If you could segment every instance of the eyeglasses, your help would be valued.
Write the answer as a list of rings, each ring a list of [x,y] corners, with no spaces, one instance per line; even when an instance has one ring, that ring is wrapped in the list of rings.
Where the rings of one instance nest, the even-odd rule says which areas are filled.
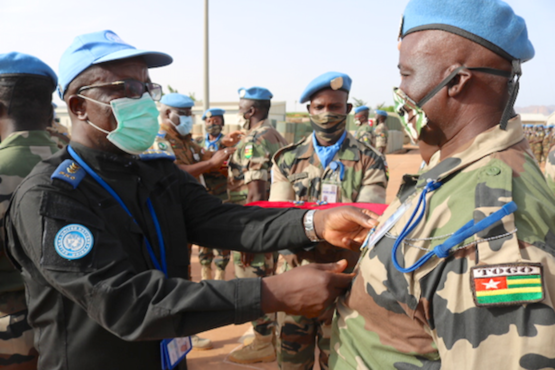
[[[119,81],[109,83],[86,86],[81,87],[77,92],[78,95],[83,91],[94,88],[102,87],[115,86],[123,86],[124,91],[127,98],[136,99],[140,99],[147,90],[154,101],[159,101],[162,96],[162,86],[158,84],[149,82],[145,83],[132,79],[127,80]]]

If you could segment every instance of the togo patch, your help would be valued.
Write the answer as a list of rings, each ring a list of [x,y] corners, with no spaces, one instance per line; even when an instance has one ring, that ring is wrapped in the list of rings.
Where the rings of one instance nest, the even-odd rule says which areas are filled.
[[[249,144],[245,146],[244,151],[245,158],[248,159],[252,158],[253,152],[253,145],[251,144]]]
[[[60,229],[56,235],[54,242],[56,252],[63,258],[70,260],[80,259],[88,254],[92,249],[94,242],[93,236],[89,229],[84,226],[77,224],[70,224]]]
[[[476,306],[481,307],[488,307],[518,305],[539,302],[544,299],[544,294],[542,270],[542,265],[538,263],[511,263],[507,264],[480,266],[476,266],[471,269],[471,288]]]

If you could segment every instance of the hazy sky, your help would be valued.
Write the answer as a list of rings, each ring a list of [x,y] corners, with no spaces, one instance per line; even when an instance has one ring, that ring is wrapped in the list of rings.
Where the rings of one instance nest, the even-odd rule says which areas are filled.
[[[393,87],[399,84],[397,38],[400,20],[407,0],[210,0],[210,98],[212,102],[237,100],[237,88],[256,85],[266,87],[272,91],[275,100],[286,100],[288,111],[305,110],[296,101],[307,84],[319,74],[333,70],[349,74],[353,80],[351,96],[364,100],[373,107],[380,103],[392,104],[391,92]],[[174,62],[169,66],[151,70],[152,80],[165,86],[170,85],[183,93],[194,92],[199,100],[203,94],[203,0],[135,0],[131,1],[103,0],[80,1],[68,0],[0,0],[0,52],[20,51],[40,57],[57,72],[59,57],[77,35],[107,29],[113,30],[126,42],[138,48],[165,52],[173,56]],[[536,57],[524,65],[518,106],[555,104],[555,81],[553,70],[555,63],[555,34],[555,0],[507,0],[513,9],[526,20],[530,37],[536,49]]]

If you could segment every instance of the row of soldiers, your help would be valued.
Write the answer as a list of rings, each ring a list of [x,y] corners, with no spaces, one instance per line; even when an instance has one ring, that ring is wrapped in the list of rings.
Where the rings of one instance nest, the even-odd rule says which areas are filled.
[[[551,124],[550,125],[536,124],[538,125],[530,124],[524,124],[523,127],[524,134],[531,148],[538,163],[545,164],[547,160],[549,151],[555,144],[555,125]]]

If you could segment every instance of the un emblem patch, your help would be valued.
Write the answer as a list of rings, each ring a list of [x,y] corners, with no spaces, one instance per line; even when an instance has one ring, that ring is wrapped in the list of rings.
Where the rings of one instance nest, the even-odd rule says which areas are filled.
[[[71,224],[60,229],[56,235],[54,243],[57,253],[63,258],[71,260],[82,258],[92,250],[94,239],[92,234],[88,228],[78,224]]]

